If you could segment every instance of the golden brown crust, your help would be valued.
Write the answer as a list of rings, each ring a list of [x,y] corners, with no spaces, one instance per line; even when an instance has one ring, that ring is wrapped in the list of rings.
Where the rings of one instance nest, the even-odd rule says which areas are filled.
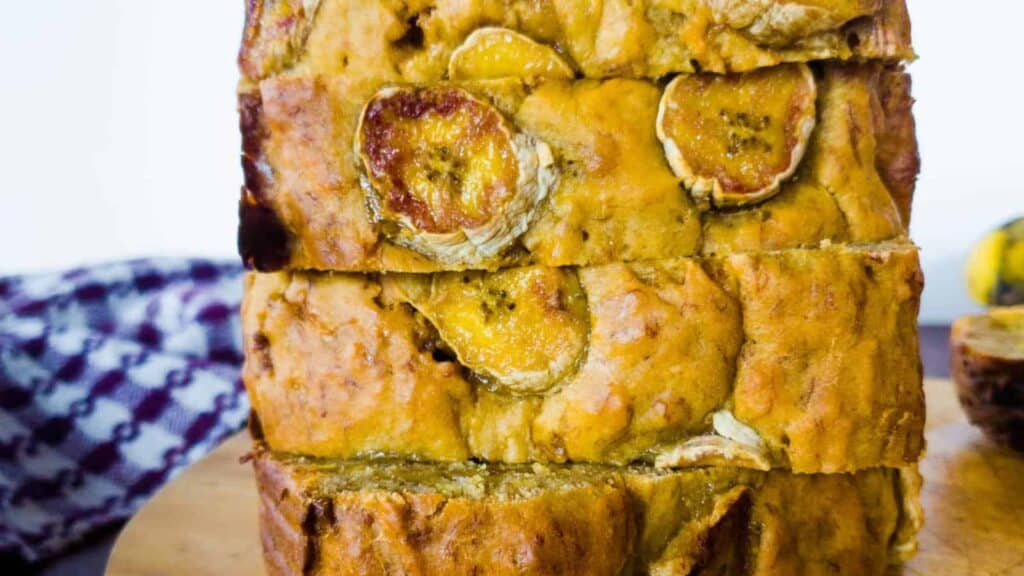
[[[247,359],[243,373],[267,442],[275,449],[326,456],[349,457],[379,453],[434,460],[461,460],[472,456],[491,461],[655,461],[668,467],[727,461],[761,468],[760,462],[801,472],[838,472],[917,461],[922,447],[923,405],[915,323],[922,278],[914,248],[898,245],[872,249],[833,248],[590,267],[578,271],[589,309],[588,349],[579,367],[537,394],[523,395],[491,382],[487,385],[459,363],[425,318],[414,312],[401,275],[382,276],[294,274],[249,275],[243,312]]]
[[[788,0],[688,0],[639,3],[620,0],[475,0],[419,0],[401,3],[384,0],[248,0],[246,24],[239,61],[246,82],[257,81],[288,70],[301,69],[316,74],[332,74],[343,68],[360,75],[392,71],[402,79],[416,81],[441,79],[447,71],[450,57],[477,28],[499,25],[560,50],[585,78],[603,78],[615,76],[659,78],[673,73],[743,71],[782,63],[830,59],[879,59],[892,61],[912,59],[909,21],[903,0],[846,0],[839,2],[804,2]]]
[[[901,213],[909,210],[918,168],[916,142],[910,110],[909,77],[901,68],[874,64],[858,66],[824,66],[820,73],[818,92],[818,123],[802,163],[793,180],[783,185],[780,193],[769,202],[740,210],[707,212],[704,216],[703,253],[710,254],[764,250],[816,245],[821,242],[879,242],[907,232],[907,219]]]
[[[299,0],[246,0],[245,22],[242,43],[238,57],[239,68],[245,78],[256,78],[287,68],[302,53],[315,16],[315,2]]]
[[[918,501],[915,486],[899,482],[900,470],[876,469],[849,475],[794,476],[777,472],[767,474],[723,467],[666,473],[644,468],[605,468],[580,465],[553,467],[500,467],[471,464],[424,465],[390,462],[329,462],[261,453],[255,459],[265,560],[271,575],[476,574],[589,575],[649,574],[681,576],[706,573],[759,576],[816,574],[881,575],[898,548],[911,546],[917,528],[900,512]]]
[[[923,279],[914,255],[868,250],[855,257],[792,258],[768,258],[757,255],[740,255],[726,259],[724,265],[743,305],[745,342],[733,392],[733,409],[737,418],[774,443],[786,445],[791,466],[797,471],[835,471],[845,469],[839,462],[858,462],[864,465],[898,465],[890,457],[899,453],[914,459],[921,449],[924,407],[918,347],[917,314]]]
[[[846,65],[826,64],[818,71],[818,122],[797,171],[772,200],[740,209],[703,211],[679,186],[654,131],[660,93],[658,86],[641,80],[551,81],[532,89],[513,79],[470,83],[462,85],[503,112],[518,130],[550,145],[558,178],[519,240],[499,255],[482,262],[440,262],[389,242],[368,207],[356,159],[350,145],[364,103],[376,92],[382,81],[346,75],[327,78],[285,76],[264,81],[257,91],[243,93],[242,110],[255,121],[244,123],[247,197],[257,198],[260,211],[251,223],[243,214],[240,244],[265,250],[269,255],[242,253],[258,270],[295,269],[419,272],[470,267],[488,269],[530,263],[559,266],[816,246],[823,242],[868,243],[903,237],[907,230],[900,208],[907,210],[917,168],[907,80],[902,69],[874,64]],[[249,230],[265,230],[270,220],[278,245]]]

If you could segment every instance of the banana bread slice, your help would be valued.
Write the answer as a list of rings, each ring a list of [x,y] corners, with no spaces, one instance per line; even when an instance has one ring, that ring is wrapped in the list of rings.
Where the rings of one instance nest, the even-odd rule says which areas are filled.
[[[866,470],[852,475],[796,475],[717,467],[670,472],[641,467],[616,468],[585,465],[545,466],[513,466],[466,463],[433,464],[392,461],[329,461],[260,452],[255,459],[264,555],[269,574],[325,576],[391,574],[446,575],[697,575],[882,575],[890,564],[912,555],[921,518],[918,500],[920,480],[915,468]]]
[[[423,0],[400,3],[386,0],[248,0],[245,30],[239,60],[246,82],[297,69],[325,75],[349,69],[358,75],[392,74],[394,80],[437,80],[451,73],[451,55],[465,53],[467,44],[474,45],[480,28],[502,27],[558,53],[575,72],[589,78],[620,76],[659,78],[675,72],[714,71],[742,71],[782,63],[837,58],[900,60],[914,58],[910,43],[910,25],[904,0],[845,0],[824,2],[800,0],[690,0],[678,2],[631,2],[624,0]]]
[[[647,80],[553,80],[534,86],[510,78],[410,86],[345,74],[329,77],[295,74],[270,79],[240,96],[246,182],[240,207],[239,247],[244,261],[263,272],[284,269],[417,272],[508,267],[527,263],[562,266],[816,246],[822,243],[868,243],[905,237],[918,164],[908,76],[901,68],[881,65],[825,63],[812,74],[804,65],[790,65],[730,76],[680,76],[665,89]]]
[[[979,427],[997,443],[1024,452],[1024,306],[991,308],[986,314],[960,317],[953,323],[950,337],[952,374],[957,386],[960,401],[971,422]]]
[[[373,275],[297,273],[252,274],[247,277],[242,319],[246,354],[243,375],[266,442],[275,450],[343,458],[382,454],[415,459],[439,460],[645,462],[671,467],[724,464],[762,469],[779,467],[801,472],[839,472],[916,462],[921,452],[924,414],[916,319],[922,282],[916,250],[911,244],[787,251],[562,269],[533,266],[496,272]]]

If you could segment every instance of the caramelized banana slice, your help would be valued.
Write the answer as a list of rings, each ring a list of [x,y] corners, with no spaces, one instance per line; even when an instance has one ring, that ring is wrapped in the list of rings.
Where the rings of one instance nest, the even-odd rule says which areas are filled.
[[[712,415],[712,424],[714,433],[695,437],[658,455],[655,462],[657,467],[705,466],[712,465],[733,466],[763,470],[771,470],[771,464],[769,456],[762,440],[756,431],[738,420],[729,410],[720,410]]]
[[[505,28],[488,27],[476,30],[452,53],[448,67],[448,77],[453,80],[471,79],[475,80],[514,77],[533,83],[539,79],[570,79],[574,77],[573,68],[551,47],[541,44],[517,32]]]
[[[364,108],[355,137],[355,151],[364,168],[363,182],[372,211],[392,240],[443,263],[474,264],[497,255],[528,228],[538,205],[555,181],[552,153],[547,145],[527,135],[515,133],[501,112],[460,88],[442,86],[428,88],[386,88],[377,93]]]
[[[767,199],[778,191],[780,183],[793,174],[803,155],[815,123],[816,86],[812,73],[805,64],[796,64],[770,68],[742,74],[719,75],[703,74],[678,76],[669,83],[660,102],[656,129],[671,168],[698,201],[710,200],[715,206],[738,206]]]
[[[575,370],[586,350],[589,332],[586,298],[578,279],[573,271],[546,267],[525,267],[505,270],[493,273],[473,272],[440,274],[435,276],[428,291],[417,285],[417,277],[410,277],[403,294],[417,310],[431,321],[438,331],[441,339],[457,356],[461,364],[476,373],[485,384],[517,393],[534,393],[543,392]]]
[[[711,435],[703,435],[692,438],[657,455],[655,461],[655,466],[661,468],[672,468],[702,466],[724,466],[755,469],[767,471],[771,469],[771,462],[763,451],[721,436]]]

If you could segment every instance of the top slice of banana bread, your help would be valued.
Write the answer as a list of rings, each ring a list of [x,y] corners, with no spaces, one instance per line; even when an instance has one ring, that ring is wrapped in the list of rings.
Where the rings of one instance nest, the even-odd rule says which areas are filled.
[[[248,0],[245,32],[239,60],[246,83],[294,69],[326,75],[348,70],[364,76],[389,72],[398,80],[421,82],[443,79],[450,71],[452,53],[470,54],[482,39],[473,34],[482,28],[504,27],[540,45],[551,46],[574,73],[588,78],[627,77],[660,78],[674,73],[744,71],[786,62],[805,62],[824,59],[880,59],[892,61],[912,59],[909,18],[903,0],[653,0],[413,0]]]

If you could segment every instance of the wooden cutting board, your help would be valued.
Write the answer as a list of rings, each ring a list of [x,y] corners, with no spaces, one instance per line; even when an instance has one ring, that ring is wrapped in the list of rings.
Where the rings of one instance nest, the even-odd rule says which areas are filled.
[[[994,447],[967,423],[955,397],[952,384],[942,379],[925,382],[928,407],[928,453],[920,468],[926,479],[922,498],[927,520],[919,539],[921,549],[916,557],[902,569],[902,574],[927,576],[942,575],[999,576],[1024,575],[1024,457]],[[257,526],[257,498],[250,467],[238,462],[250,445],[245,433],[236,435],[161,490],[125,527],[116,544],[107,567],[107,576],[207,575],[225,576],[263,574]]]

